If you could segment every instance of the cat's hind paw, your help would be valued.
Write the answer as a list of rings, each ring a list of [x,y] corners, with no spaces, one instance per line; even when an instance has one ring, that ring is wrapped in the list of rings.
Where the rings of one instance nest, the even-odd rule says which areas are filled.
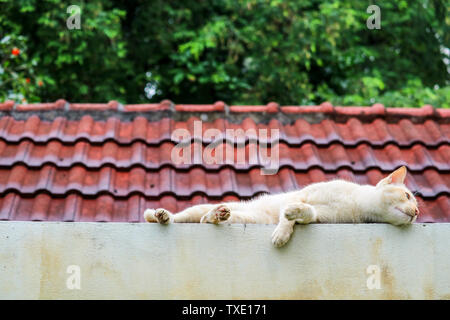
[[[146,209],[144,212],[143,216],[145,221],[152,223],[154,223],[158,222],[155,216],[154,217],[155,211],[154,209]]]
[[[210,223],[217,224],[224,221],[228,220],[230,218],[231,212],[228,206],[224,205],[218,205],[218,206],[214,208],[211,210],[201,218],[200,223]]]
[[[294,220],[299,223],[305,224],[313,222],[315,218],[314,208],[310,205],[302,203],[298,203],[294,204],[288,205],[284,211],[284,214],[287,220]]]
[[[272,234],[272,244],[277,247],[281,247],[285,245],[289,240],[291,236],[292,232],[292,228],[287,228],[289,227],[285,226],[278,225]]]
[[[169,211],[162,208],[158,208],[160,209],[156,209],[154,213],[154,217],[155,217],[158,223],[162,224],[166,224],[170,223],[172,219],[172,215]]]

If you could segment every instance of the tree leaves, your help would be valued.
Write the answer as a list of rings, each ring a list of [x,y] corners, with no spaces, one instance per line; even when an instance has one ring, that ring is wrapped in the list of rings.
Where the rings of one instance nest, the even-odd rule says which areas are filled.
[[[425,103],[440,107],[449,107],[449,63],[448,34],[444,11],[446,7],[444,0],[396,1],[384,1],[379,3],[381,11],[381,30],[371,30],[366,27],[368,3],[363,1],[225,0],[200,1],[196,0],[174,1],[154,0],[150,2],[120,1],[108,1],[82,2],[81,9],[81,30],[67,30],[65,22],[68,17],[66,4],[56,1],[39,2],[24,0],[7,0],[2,3],[0,19],[0,38],[21,36],[27,48],[25,66],[45,83],[32,92],[27,86],[24,73],[11,67],[12,59],[2,59],[1,79],[22,79],[22,81],[3,80],[4,92],[19,92],[30,101],[52,101],[63,98],[73,101],[103,102],[112,98],[127,104],[168,99],[182,103],[210,103],[221,99],[230,104],[264,104],[273,100],[285,105],[300,104],[318,104],[326,100],[338,105],[370,105],[376,101],[391,107],[419,107]],[[150,80],[145,74],[151,70]]]

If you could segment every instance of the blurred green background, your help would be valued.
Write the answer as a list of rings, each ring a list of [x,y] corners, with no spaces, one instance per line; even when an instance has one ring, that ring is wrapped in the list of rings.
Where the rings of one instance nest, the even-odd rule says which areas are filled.
[[[437,0],[397,1],[299,1],[263,0],[105,1],[69,1],[0,0],[0,101],[10,99],[20,102],[53,101],[63,98],[73,102],[104,102],[115,100],[125,103],[157,102],[167,98],[177,103],[212,103],[220,99],[229,104],[264,104],[273,100],[283,105],[318,104],[326,100],[336,105],[371,105],[377,101],[389,107],[421,107],[424,103],[443,108],[450,108],[449,63],[449,7],[447,1]],[[81,30],[69,30],[65,23],[71,14],[66,11],[71,4],[81,7]],[[373,14],[365,12],[372,3],[381,8],[381,29],[367,29],[366,21]]]

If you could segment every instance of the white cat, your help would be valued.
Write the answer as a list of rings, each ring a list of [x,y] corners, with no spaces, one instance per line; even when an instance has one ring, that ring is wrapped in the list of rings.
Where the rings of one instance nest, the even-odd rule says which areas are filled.
[[[413,195],[404,184],[407,171],[404,165],[379,182],[376,186],[358,184],[342,180],[335,180],[327,182],[314,183],[300,190],[278,194],[262,196],[253,200],[242,202],[232,202],[220,204],[206,204],[193,206],[175,215],[164,209],[147,209],[144,213],[145,220],[149,222],[158,222],[162,224],[175,223],[212,223],[217,224],[222,222],[235,223],[241,223],[278,224],[272,235],[272,243],[276,246],[282,246],[290,239],[295,223],[307,224],[312,223],[360,223],[369,222],[390,223],[396,225],[410,224],[415,221],[419,213],[417,201]]]

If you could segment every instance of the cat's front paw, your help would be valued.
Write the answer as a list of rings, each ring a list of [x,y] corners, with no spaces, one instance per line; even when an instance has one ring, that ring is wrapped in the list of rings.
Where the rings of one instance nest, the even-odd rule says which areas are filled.
[[[272,235],[272,242],[274,246],[279,247],[284,246],[289,240],[291,236],[292,232],[292,228],[288,228],[287,226],[279,225],[278,225],[274,231]]]
[[[306,224],[312,222],[314,219],[314,211],[313,207],[307,204],[302,203],[298,203],[294,204],[288,205],[284,211],[284,214],[287,220],[296,220],[296,222]]]
[[[210,223],[217,224],[224,221],[228,220],[230,218],[231,212],[227,205],[219,205],[211,210],[206,214],[202,217],[200,223]]]
[[[162,224],[166,224],[170,223],[172,219],[171,218],[172,214],[169,211],[162,208],[158,208],[160,209],[156,209],[154,213],[154,217],[155,217],[158,223]]]

